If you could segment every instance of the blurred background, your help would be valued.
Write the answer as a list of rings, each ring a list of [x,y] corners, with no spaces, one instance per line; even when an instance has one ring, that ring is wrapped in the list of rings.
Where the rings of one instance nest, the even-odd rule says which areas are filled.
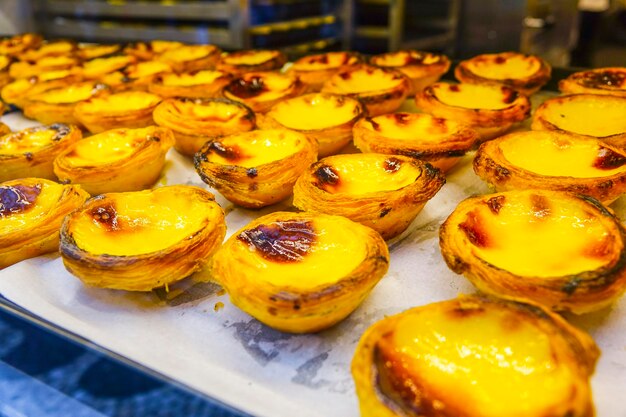
[[[317,51],[351,49],[366,53],[375,53],[406,48],[440,51],[459,59],[482,53],[512,50],[538,54],[556,66],[591,66],[626,65],[626,0],[1,0],[0,5],[0,33],[5,35],[28,31],[41,32],[46,38],[70,38],[83,41],[114,42],[147,39],[168,39],[196,43],[214,43],[227,50],[246,48],[281,48],[293,57]]]

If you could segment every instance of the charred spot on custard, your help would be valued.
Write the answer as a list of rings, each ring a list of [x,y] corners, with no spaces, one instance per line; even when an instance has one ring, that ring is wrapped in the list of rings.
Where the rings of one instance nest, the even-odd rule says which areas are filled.
[[[501,90],[504,96],[502,101],[506,104],[511,104],[516,101],[519,97],[519,93],[516,91],[502,85]]]
[[[262,224],[251,229],[244,231],[238,235],[237,239],[245,243],[256,250],[262,257],[273,262],[286,263],[302,261],[305,256],[309,253],[316,239],[316,234],[311,221],[300,221],[292,220],[282,222],[280,221],[269,224]]]
[[[42,130],[48,129],[55,130],[57,133],[53,136],[52,141],[58,141],[69,134],[71,130],[71,129],[68,125],[60,123],[56,123],[46,127],[42,127],[41,131]]]
[[[385,159],[383,166],[385,171],[389,173],[394,173],[398,171],[401,167],[403,162],[396,158],[392,158]]]
[[[254,76],[247,79],[241,78],[233,82],[229,87],[230,92],[236,96],[242,98],[252,98],[260,95],[268,90],[262,77]]]
[[[460,223],[459,227],[464,233],[469,241],[475,246],[483,248],[490,246],[489,238],[485,230],[484,225],[478,215],[474,212],[469,212],[464,222]]]
[[[326,165],[322,165],[312,174],[319,180],[318,186],[324,187],[325,185],[336,186],[340,182],[340,178],[338,173],[330,166]]]
[[[32,208],[37,198],[41,192],[42,188],[41,184],[37,184],[32,186],[21,185],[9,186],[4,186],[0,187],[0,218],[19,213],[23,213]]]
[[[456,93],[459,92],[460,92],[460,87],[457,85],[453,84],[448,86],[449,90]]]
[[[410,115],[406,113],[394,113],[392,116],[395,121],[396,124],[400,126],[404,126],[410,123]]]
[[[583,255],[589,258],[605,259],[611,255],[614,244],[614,239],[611,235],[606,235],[600,240],[591,242],[585,247],[583,251]]]
[[[590,88],[613,87],[620,87],[626,84],[626,72],[621,72],[615,71],[608,70],[604,71],[597,71],[589,72],[584,75],[581,80],[581,84],[586,87]]]
[[[531,195],[530,200],[532,207],[531,209],[534,216],[541,219],[548,217],[551,213],[551,209],[550,202],[546,197],[538,195]]]
[[[505,196],[495,196],[486,201],[489,208],[493,214],[498,215],[505,201]]]
[[[223,143],[215,141],[210,144],[207,150],[216,154],[220,156],[225,159],[234,163],[240,160],[244,157],[240,148],[235,146],[225,146]]]
[[[115,206],[111,203],[106,204],[108,205],[99,206],[92,209],[89,213],[92,219],[109,231],[116,231],[121,229],[118,219],[117,212]]]
[[[500,65],[506,63],[506,59],[505,58],[501,56],[497,56],[494,61],[495,63]]]
[[[594,159],[593,167],[598,168],[596,169],[610,170],[618,168],[626,164],[626,157],[610,149],[603,147],[601,147],[595,160]]]

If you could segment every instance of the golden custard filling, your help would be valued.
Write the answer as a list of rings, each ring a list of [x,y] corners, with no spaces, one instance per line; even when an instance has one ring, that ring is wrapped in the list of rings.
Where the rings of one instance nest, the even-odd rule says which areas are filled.
[[[606,265],[612,261],[613,255],[605,249],[612,239],[612,233],[597,216],[590,215],[581,205],[553,203],[544,196],[528,192],[518,196],[507,195],[495,214],[490,201],[479,205],[467,213],[463,222],[459,224],[459,232],[465,235],[475,256],[498,268],[519,276],[558,277],[577,274],[587,271],[593,271]]]
[[[256,65],[264,63],[273,59],[279,54],[275,51],[265,50],[253,50],[249,51],[246,51],[228,54],[226,56],[222,57],[222,61],[227,64],[234,65]]]
[[[182,62],[195,60],[204,58],[216,52],[216,47],[209,45],[186,45],[166,51],[158,58],[167,61]]]
[[[315,186],[327,192],[334,194],[344,194],[357,196],[370,193],[398,190],[414,183],[422,173],[421,169],[411,164],[390,156],[375,154],[353,154],[337,156],[327,159],[330,163],[321,165],[313,174],[316,181]]]
[[[607,96],[598,97],[587,95],[583,96],[571,96],[561,101],[553,100],[543,107],[542,117],[548,122],[563,130],[578,134],[599,137],[604,137],[626,133],[626,99],[617,97]]]
[[[80,104],[80,111],[85,114],[97,113],[108,114],[114,113],[117,114],[125,114],[129,112],[144,110],[149,109],[156,106],[161,100],[160,96],[142,91],[132,91],[108,95],[104,97],[94,98],[87,102]]]
[[[14,132],[0,137],[0,154],[7,155],[20,155],[26,153],[33,153],[38,151],[57,142],[70,132],[70,128],[67,125],[57,124],[56,125],[37,127],[18,132]]]
[[[194,119],[200,121],[209,121],[218,123],[222,123],[241,118],[246,117],[249,113],[247,109],[231,102],[223,101],[197,101],[193,99],[179,99],[167,102],[173,106],[177,113]]]
[[[331,80],[337,90],[352,93],[364,93],[392,89],[403,83],[405,79],[402,75],[386,71],[382,69],[371,67],[366,67],[339,73],[334,76]]]
[[[306,142],[302,135],[295,132],[284,130],[257,130],[228,136],[214,141],[209,148],[207,156],[209,162],[224,165],[233,165],[250,168],[282,160],[297,153],[305,147]]]
[[[446,105],[471,109],[501,110],[510,107],[517,97],[517,93],[510,89],[505,87],[476,84],[460,84],[438,83],[432,86],[433,91],[435,96],[438,100]]]
[[[309,94],[311,95],[302,96],[280,102],[271,109],[269,115],[285,127],[298,130],[312,130],[323,129],[344,124],[349,122],[359,115],[362,111],[358,101],[345,97],[323,94]]]
[[[83,65],[83,75],[88,78],[96,77],[102,75],[121,69],[131,64],[135,61],[133,57],[127,56],[113,56],[115,57],[99,58],[88,61]]]
[[[190,74],[167,74],[161,77],[161,84],[167,86],[176,86],[183,87],[206,84],[210,84],[227,74],[221,71],[203,70]]]
[[[361,264],[367,255],[366,240],[361,231],[346,226],[343,221],[320,216],[310,220],[304,219],[293,219],[258,225],[239,234],[235,242],[230,248],[229,257],[233,259],[246,259],[244,265],[249,264],[254,268],[255,280],[264,282],[274,286],[291,288],[295,290],[304,290],[334,284],[347,276]]]
[[[86,100],[90,98],[99,91],[105,89],[106,85],[95,83],[81,83],[75,84],[66,87],[55,89],[37,95],[30,98],[34,101],[39,101],[50,104],[71,104]]]
[[[72,235],[78,247],[93,255],[107,254],[117,256],[129,256],[146,254],[163,250],[191,237],[206,226],[206,219],[217,217],[220,209],[198,199],[186,199],[173,197],[166,192],[159,192],[155,191],[109,194],[100,205],[96,205],[89,211],[73,218]]]
[[[124,70],[124,72],[128,78],[135,79],[146,77],[157,74],[171,71],[171,67],[167,64],[163,62],[157,61],[150,61],[146,62],[141,62],[133,65]]]
[[[583,140],[537,133],[532,140],[523,135],[512,135],[503,140],[499,144],[500,151],[505,159],[514,166],[540,175],[582,178],[591,178],[606,177],[626,172],[626,157],[606,147],[594,140]]]
[[[374,117],[363,125],[368,129],[376,132],[381,136],[392,139],[405,140],[413,141],[418,140],[424,143],[440,143],[462,129],[461,125],[451,120],[439,118],[426,114],[395,113]]]
[[[41,218],[45,217],[54,209],[62,195],[64,190],[64,186],[50,181],[43,181],[40,183],[34,183],[11,185],[0,185],[0,235],[5,235],[25,227]]]
[[[440,55],[426,52],[412,51],[399,51],[395,52],[378,55],[372,60],[375,65],[386,67],[399,67],[411,65],[424,65],[426,66],[438,63],[442,61],[442,56]]]
[[[567,366],[561,366],[555,356],[553,344],[548,334],[532,320],[522,320],[520,316],[511,311],[497,309],[483,309],[463,314],[454,310],[424,309],[415,314],[406,315],[399,319],[393,332],[377,344],[379,349],[388,358],[392,358],[399,368],[415,381],[426,384],[432,398],[447,397],[456,403],[454,408],[480,411],[480,415],[486,417],[519,416],[533,415],[538,410],[551,409],[553,405],[567,403],[571,393],[571,382],[577,378]],[[453,396],[444,394],[454,392]]]
[[[247,100],[268,101],[277,99],[283,97],[288,90],[294,86],[297,80],[287,75],[271,72],[260,72],[258,73],[248,73],[230,83],[226,88],[226,91],[241,100]]]
[[[64,163],[71,167],[90,167],[110,164],[128,158],[138,151],[148,139],[145,135],[140,132],[146,129],[115,129],[94,135],[76,142],[68,152],[59,157],[64,159]],[[128,134],[132,130],[133,134]]]
[[[345,52],[327,52],[329,53],[306,56],[294,62],[291,68],[298,71],[317,71],[329,69],[338,68],[344,65],[351,65],[359,61],[358,57]]]
[[[496,55],[485,55],[475,59],[471,59],[466,62],[466,68],[474,74],[484,78],[496,80],[521,79],[532,77],[540,70],[542,65],[540,60],[535,57],[520,54],[502,55],[494,54]]]

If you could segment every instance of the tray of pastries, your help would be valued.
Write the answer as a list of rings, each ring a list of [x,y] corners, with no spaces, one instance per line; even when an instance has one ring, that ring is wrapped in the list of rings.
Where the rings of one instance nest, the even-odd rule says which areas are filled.
[[[609,417],[626,415],[621,395],[626,385],[626,231],[621,219],[626,218],[626,85],[624,68],[593,69],[559,80],[560,92],[540,90],[551,77],[551,67],[539,57],[510,52],[477,56],[453,66],[444,55],[419,51],[399,51],[369,58],[350,52],[317,53],[289,63],[280,51],[256,50],[225,53],[215,46],[162,41],[121,45],[84,45],[27,34],[0,40],[0,95],[3,99],[0,140],[0,302],[109,353],[251,415],[262,417],[355,417],[480,416]]]

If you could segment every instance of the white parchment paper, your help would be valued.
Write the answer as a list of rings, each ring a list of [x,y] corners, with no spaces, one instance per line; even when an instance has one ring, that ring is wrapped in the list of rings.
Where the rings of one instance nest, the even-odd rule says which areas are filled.
[[[471,170],[472,155],[467,155],[448,177],[446,185],[428,204],[404,234],[390,242],[391,262],[389,271],[362,306],[343,322],[333,328],[314,335],[291,335],[270,329],[234,307],[215,285],[189,280],[166,296],[162,293],[135,294],[86,287],[65,270],[58,255],[53,254],[25,261],[0,271],[0,294],[23,308],[95,343],[221,401],[258,417],[357,417],[359,412],[350,371],[350,362],[357,343],[364,330],[376,321],[411,307],[456,297],[460,293],[473,293],[473,288],[466,279],[451,272],[444,263],[438,247],[438,228],[459,201],[468,196],[489,192],[488,188]],[[598,417],[626,417],[626,298],[611,308],[581,317],[567,316],[570,321],[591,333],[602,351],[592,383]],[[158,184],[191,184],[204,186],[188,160],[171,150],[163,179]],[[289,201],[257,212],[235,208],[218,194],[217,199],[227,213],[228,236],[252,219],[277,209],[289,209]],[[16,130],[32,124],[17,114],[10,114],[1,119]],[[612,206],[622,218],[626,218],[626,198],[622,197]]]

